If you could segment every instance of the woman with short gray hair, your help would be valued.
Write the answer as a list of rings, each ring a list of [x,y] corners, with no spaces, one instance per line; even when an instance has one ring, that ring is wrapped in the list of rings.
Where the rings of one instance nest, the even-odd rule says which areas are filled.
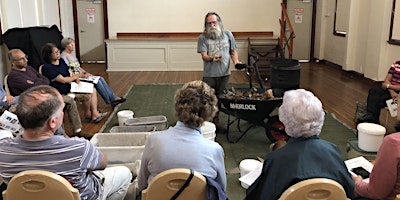
[[[286,133],[292,138],[289,138],[286,145],[268,154],[265,158],[261,175],[258,178],[248,189],[246,199],[257,200],[274,200],[279,199],[283,192],[292,185],[301,181],[313,178],[327,178],[335,181],[342,185],[348,198],[353,199],[354,195],[354,184],[337,146],[329,142],[319,138],[325,115],[320,100],[312,93],[303,89],[298,89],[285,92],[283,98],[283,102],[279,109],[279,118],[284,125]]]
[[[315,97],[311,92],[301,89],[295,90],[286,92],[283,99],[283,103],[279,110],[279,118],[281,122],[285,125],[285,130],[288,135],[295,138],[302,137],[310,137],[314,135],[319,135],[321,131],[323,125],[324,119],[325,114],[320,101],[317,97]]]

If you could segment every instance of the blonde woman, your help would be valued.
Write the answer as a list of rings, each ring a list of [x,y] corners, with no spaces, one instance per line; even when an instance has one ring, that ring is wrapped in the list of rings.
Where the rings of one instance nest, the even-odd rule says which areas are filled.
[[[65,62],[75,74],[84,74],[85,78],[91,76],[91,74],[84,70],[80,65],[75,53],[75,42],[72,38],[68,37],[61,39],[61,45],[65,48],[61,54],[61,58],[64,59]],[[98,92],[106,104],[110,104],[114,107],[119,104],[125,102],[126,100],[125,98],[116,96],[112,89],[109,86],[103,77],[99,77],[99,78],[98,82],[94,84],[95,87]]]

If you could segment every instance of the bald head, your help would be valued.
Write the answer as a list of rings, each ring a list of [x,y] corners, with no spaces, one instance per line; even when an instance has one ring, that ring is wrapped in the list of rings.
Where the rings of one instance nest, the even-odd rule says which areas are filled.
[[[19,101],[16,108],[16,113],[21,124],[23,128],[28,129],[32,129],[39,128],[44,126],[46,121],[53,117],[61,115],[64,104],[63,99],[60,93],[54,88],[45,84],[40,86],[33,87],[23,92],[19,97]]]
[[[8,58],[10,61],[13,67],[18,68],[16,69],[21,69],[26,68],[26,67],[28,64],[28,58],[22,50],[18,49],[11,49],[8,53]]]

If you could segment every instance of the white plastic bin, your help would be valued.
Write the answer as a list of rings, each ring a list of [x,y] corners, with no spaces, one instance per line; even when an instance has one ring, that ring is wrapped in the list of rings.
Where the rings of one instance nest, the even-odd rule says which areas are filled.
[[[121,164],[125,165],[129,167],[130,164],[134,163],[138,160],[141,160],[142,154],[144,150],[144,146],[147,138],[150,132],[137,132],[135,133],[98,133],[94,135],[90,141],[93,145],[97,147],[100,151],[106,155],[110,164]]]
[[[144,146],[147,138],[150,133],[151,135],[151,132],[122,132],[120,133],[96,133],[90,140],[90,141],[94,146],[99,147],[104,147],[129,146],[127,147],[136,146]]]
[[[115,126],[110,129],[110,133],[130,132],[151,132],[156,131],[156,126],[152,125],[144,125],[142,126]]]
[[[371,123],[361,123],[357,125],[358,135],[358,142],[359,148],[365,151],[373,152],[377,152],[383,140],[384,136],[386,132],[386,128],[380,125]]]
[[[99,150],[107,156],[108,162],[111,165],[124,165],[130,168],[129,166],[139,159],[140,161],[144,150],[144,146],[130,146],[132,147],[126,146],[106,146],[104,147],[97,147]]]
[[[125,121],[125,125],[128,126],[149,125],[153,125],[156,126],[157,130],[164,130],[168,128],[168,124],[166,116],[159,115],[161,116],[155,116],[139,117],[128,119]]]

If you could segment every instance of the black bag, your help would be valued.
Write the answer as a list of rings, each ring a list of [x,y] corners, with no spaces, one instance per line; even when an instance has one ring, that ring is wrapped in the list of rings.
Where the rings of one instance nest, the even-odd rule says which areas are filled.
[[[367,104],[365,103],[356,102],[356,109],[354,121],[356,123],[358,123],[358,120],[364,117],[367,113]]]

